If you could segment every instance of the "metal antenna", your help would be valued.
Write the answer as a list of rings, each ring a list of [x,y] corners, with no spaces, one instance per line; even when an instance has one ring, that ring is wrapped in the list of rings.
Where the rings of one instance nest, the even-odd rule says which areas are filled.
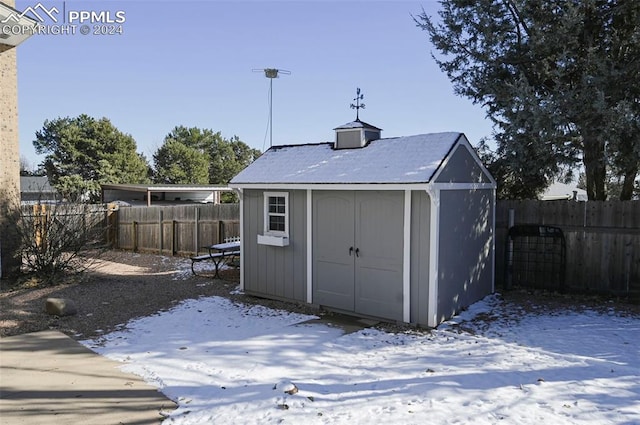
[[[270,140],[270,148],[272,145],[272,103],[273,98],[272,93],[272,84],[274,78],[279,78],[279,74],[290,75],[291,71],[273,68],[266,68],[264,69],[253,69],[252,72],[264,72],[266,78],[269,78],[270,82],[269,87],[269,118]]]
[[[361,99],[362,101],[365,95],[361,94],[361,89],[357,87],[357,94],[356,98],[352,99],[357,103],[355,104],[351,103],[350,108],[352,109],[356,109],[356,121],[359,121],[359,109],[365,109],[365,105],[364,103],[360,103]]]

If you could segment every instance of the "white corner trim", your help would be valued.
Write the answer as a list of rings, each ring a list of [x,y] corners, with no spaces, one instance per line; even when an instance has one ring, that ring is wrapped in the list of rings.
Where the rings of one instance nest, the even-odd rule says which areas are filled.
[[[438,323],[438,313],[437,309],[438,303],[438,270],[439,252],[438,248],[439,242],[440,201],[440,188],[433,187],[427,190],[430,200],[430,231],[429,264],[429,284],[428,307],[428,314],[427,325],[431,327],[436,327]]]
[[[411,200],[412,192],[409,190],[404,190],[404,223],[403,254],[403,321],[406,323],[410,323],[411,319],[411,277],[410,273],[411,269],[410,255],[411,241]]]
[[[496,275],[495,264],[496,264],[495,259],[496,232],[496,227],[495,223],[496,219],[496,192],[495,188],[492,192],[492,201],[493,199],[492,206],[493,211],[492,218],[492,231],[491,260],[492,268],[491,272],[492,276],[492,293],[495,293],[495,279]]]
[[[313,262],[312,253],[312,239],[313,235],[312,228],[313,230],[312,221],[312,190],[308,189],[306,191],[306,239],[307,237],[306,256],[307,269],[306,278],[306,289],[307,293],[306,300],[310,305],[313,301],[312,291],[313,289],[313,272],[312,268]]]
[[[240,253],[241,251],[240,260],[240,290],[244,292],[245,284],[245,267],[244,242],[243,244],[244,237],[243,233],[244,219],[244,210],[243,189],[237,189],[239,196],[239,213],[240,224],[239,228],[240,244]]]

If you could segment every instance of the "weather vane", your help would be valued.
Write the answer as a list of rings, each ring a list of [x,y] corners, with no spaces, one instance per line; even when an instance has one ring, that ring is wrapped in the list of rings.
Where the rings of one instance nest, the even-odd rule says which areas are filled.
[[[359,121],[359,109],[365,109],[365,105],[364,103],[360,103],[361,99],[362,101],[365,95],[361,94],[361,89],[357,87],[357,94],[356,98],[352,99],[357,103],[353,104],[353,102],[350,106],[351,109],[356,109],[356,121]]]

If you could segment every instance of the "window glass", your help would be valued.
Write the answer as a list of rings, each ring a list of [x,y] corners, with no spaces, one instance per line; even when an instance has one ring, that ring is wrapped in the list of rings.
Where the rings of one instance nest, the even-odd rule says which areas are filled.
[[[265,199],[265,232],[288,236],[288,194],[281,192],[264,193]]]

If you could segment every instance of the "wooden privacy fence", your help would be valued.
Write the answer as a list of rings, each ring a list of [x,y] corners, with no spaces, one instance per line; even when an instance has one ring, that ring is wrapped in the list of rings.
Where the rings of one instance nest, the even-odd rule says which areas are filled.
[[[586,202],[564,201],[511,201],[506,200],[496,202],[496,286],[503,286],[505,282],[505,272],[507,237],[509,225],[532,224],[559,227],[564,234],[566,242],[566,256],[565,285],[568,291],[607,293],[637,297],[640,293],[640,201],[590,201]]]
[[[118,209],[115,224],[116,231],[113,242],[113,247],[129,250],[174,255],[192,255],[202,251],[202,247],[222,242],[226,238],[239,236],[239,204],[206,204],[200,205],[134,207],[126,207]]]
[[[38,249],[44,250],[52,242],[59,244],[63,242],[80,241],[98,243],[102,244],[105,240],[109,240],[111,231],[110,225],[113,219],[113,209],[101,204],[63,204],[34,204],[21,206],[21,222],[22,230],[27,233],[23,242]]]

